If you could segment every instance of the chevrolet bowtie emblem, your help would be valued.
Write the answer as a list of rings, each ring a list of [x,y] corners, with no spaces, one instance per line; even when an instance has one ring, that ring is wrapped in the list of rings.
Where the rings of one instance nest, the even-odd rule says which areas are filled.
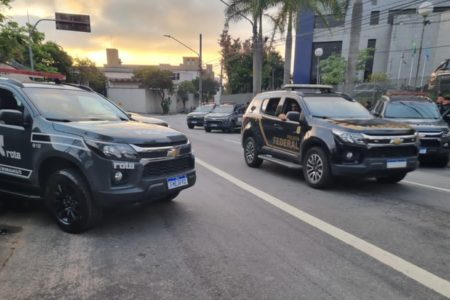
[[[174,158],[178,156],[180,151],[179,150],[178,148],[173,148],[169,150],[168,149],[167,156],[167,157],[171,157]]]
[[[403,141],[403,139],[399,138],[395,139],[393,139],[391,140],[391,144],[398,145],[400,145]]]

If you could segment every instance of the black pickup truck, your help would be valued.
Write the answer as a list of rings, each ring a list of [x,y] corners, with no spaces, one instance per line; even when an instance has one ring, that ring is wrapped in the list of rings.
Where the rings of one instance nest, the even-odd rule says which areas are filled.
[[[106,99],[92,92],[69,85],[42,83],[23,83],[9,79],[0,79],[0,197],[9,194],[37,200],[44,200],[51,214],[62,229],[68,232],[77,233],[87,230],[100,220],[102,207],[158,200],[172,200],[183,190],[195,184],[196,178],[194,157],[191,151],[191,144],[183,134],[166,127],[136,122],[132,121],[126,113]]]
[[[408,172],[415,170],[418,166],[418,154],[417,135],[414,129],[406,125],[375,118],[364,107],[348,96],[333,92],[330,86],[294,86],[290,85],[286,90],[262,93],[256,96],[250,104],[244,116],[242,128],[242,142],[245,162],[251,167],[259,167],[264,160],[291,168],[302,168],[306,183],[315,188],[323,188],[329,186],[335,176],[375,177],[379,182],[394,183],[403,179]],[[293,106],[300,107],[300,111],[292,111]]]

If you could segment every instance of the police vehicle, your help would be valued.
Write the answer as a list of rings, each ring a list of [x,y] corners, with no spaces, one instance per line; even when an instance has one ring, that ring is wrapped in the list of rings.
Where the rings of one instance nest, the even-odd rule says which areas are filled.
[[[0,191],[2,199],[6,193],[38,200],[44,200],[52,216],[64,231],[75,233],[85,231],[99,221],[104,207],[158,200],[172,200],[183,190],[195,184],[196,178],[195,166],[190,142],[183,134],[166,127],[132,121],[126,113],[106,99],[92,92],[69,85],[45,83],[24,83],[3,77],[0,81]]]
[[[418,132],[420,144],[419,153],[419,160],[432,162],[439,166],[444,167],[448,166],[450,151],[450,131],[448,125],[443,119],[436,104],[432,100],[425,96],[414,93],[400,92],[389,92],[377,101],[372,112],[376,116],[384,119],[408,124]]]
[[[260,167],[264,160],[291,168],[302,168],[306,183],[315,188],[324,188],[331,184],[335,176],[376,177],[379,182],[394,183],[402,180],[408,172],[415,170],[418,166],[418,157],[417,138],[415,130],[407,125],[374,118],[366,108],[348,96],[334,92],[330,86],[310,85],[290,85],[281,91],[267,92],[257,95],[250,104],[244,116],[242,128],[242,143],[246,165],[253,167]],[[295,104],[300,107],[300,111],[290,111]],[[279,117],[286,114],[286,119]]]

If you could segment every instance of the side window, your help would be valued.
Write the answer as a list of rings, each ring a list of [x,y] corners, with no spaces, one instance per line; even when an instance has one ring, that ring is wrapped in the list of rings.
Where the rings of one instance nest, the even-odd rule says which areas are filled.
[[[272,99],[267,99],[263,100],[262,111],[264,113],[268,115],[275,116],[276,114],[278,105],[280,101],[280,98],[270,98]]]
[[[11,91],[4,89],[0,88],[0,110],[4,109],[24,111],[23,105],[20,101]]]
[[[297,100],[289,98],[286,98],[282,111],[283,114],[287,114],[289,112],[294,111],[301,112],[301,110]]]

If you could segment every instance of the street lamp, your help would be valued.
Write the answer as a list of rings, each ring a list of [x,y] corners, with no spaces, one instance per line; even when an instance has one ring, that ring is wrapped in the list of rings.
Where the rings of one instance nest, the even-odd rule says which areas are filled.
[[[319,84],[320,84],[320,58],[323,54],[323,49],[321,48],[317,48],[314,53],[317,58],[317,66],[316,83]]]
[[[422,16],[423,18],[423,25],[420,44],[419,51],[418,59],[418,63],[416,72],[415,81],[414,87],[417,88],[418,77],[419,73],[422,52],[423,42],[425,27],[430,24],[430,22],[427,18],[433,11],[434,7],[432,3],[428,1],[425,1],[419,6],[417,10],[418,14]]]
[[[202,34],[199,35],[199,52],[198,52],[179,40],[172,36],[167,34],[163,35],[163,36],[171,39],[175,41],[191,51],[197,55],[199,59],[199,99],[200,105],[202,102]]]

